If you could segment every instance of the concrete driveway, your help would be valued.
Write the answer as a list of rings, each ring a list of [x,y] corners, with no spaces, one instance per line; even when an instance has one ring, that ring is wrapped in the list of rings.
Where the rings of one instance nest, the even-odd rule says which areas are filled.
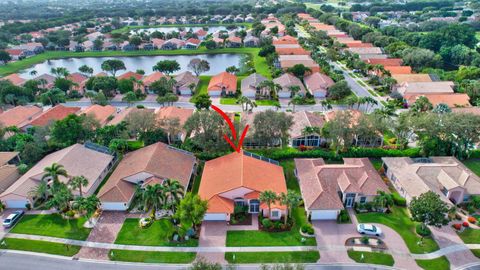
[[[202,223],[199,241],[199,247],[225,247],[226,243],[227,225],[225,221],[205,221]],[[218,263],[226,264],[223,252],[200,252],[197,254],[197,258],[203,257],[208,261]]]
[[[354,224],[339,224],[335,221],[313,221],[312,224],[314,228],[315,232],[316,241],[319,248],[320,254],[320,263],[350,263],[355,262],[349,258],[345,248],[345,243],[348,238],[352,237],[357,235]]]

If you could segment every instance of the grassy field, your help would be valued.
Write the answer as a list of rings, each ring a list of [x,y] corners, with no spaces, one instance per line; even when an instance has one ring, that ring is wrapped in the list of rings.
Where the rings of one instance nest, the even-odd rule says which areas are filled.
[[[377,264],[382,265],[393,266],[394,262],[392,255],[383,253],[375,252],[364,252],[348,250],[348,256],[355,261],[359,263]],[[363,254],[363,261],[361,257]]]
[[[247,29],[251,28],[252,24],[253,23],[228,23],[226,24],[219,23],[215,24],[173,24],[167,25],[163,24],[159,25],[150,25],[146,26],[142,25],[132,26],[128,26],[112,31],[112,33],[124,33],[128,32],[132,30],[138,29],[159,28],[163,28],[168,27],[170,28],[175,27],[177,28],[182,27],[187,29],[187,31],[189,27],[213,27],[226,26],[224,27],[231,26],[243,26],[247,28]]]
[[[40,253],[44,253],[57,255],[66,256],[70,257],[78,253],[81,247],[77,246],[68,245],[43,241],[30,240],[22,239],[9,238],[5,238],[3,241],[5,242],[5,246],[0,246],[0,248],[6,249],[27,251]]]
[[[62,218],[60,214],[53,214],[49,215],[25,215],[15,226],[10,232],[12,233],[25,234],[39,235],[52,237],[65,238],[79,240],[85,240],[88,236],[90,232],[90,229],[84,228],[83,225],[87,220],[83,217],[76,219],[67,220]]]
[[[139,228],[139,219],[135,218],[127,218],[125,221],[115,241],[115,244],[137,245],[154,246],[180,246],[193,247],[198,246],[198,239],[191,239],[184,243],[173,243],[169,241],[169,239],[175,231],[174,225],[167,219],[163,219],[156,221],[148,228]]]
[[[480,229],[476,229],[466,228],[462,231],[464,232],[457,232],[457,233],[464,242],[464,243],[469,244],[480,244]]]
[[[225,105],[237,105],[237,99],[235,98],[221,98],[220,100],[220,104]]]
[[[448,260],[445,256],[444,256],[438,258],[429,260],[416,260],[417,264],[422,268],[425,270],[446,270],[450,269],[450,264]]]
[[[200,81],[199,82],[197,86],[197,88],[194,94],[190,99],[190,102],[195,102],[196,97],[202,94],[208,94],[208,85],[211,78],[211,76],[199,76]]]
[[[469,160],[464,160],[463,162],[465,165],[466,166],[476,174],[479,176],[480,176],[480,159],[467,159]]]
[[[252,54],[254,57],[255,68],[258,73],[271,78],[271,76],[268,65],[264,57],[258,56],[259,48],[220,48],[209,50],[203,47],[196,50],[188,50],[184,49],[178,50],[155,50],[149,51],[145,50],[131,51],[110,51],[88,52],[53,51],[49,51],[20,61],[11,62],[6,65],[0,66],[0,75],[2,76],[18,72],[31,66],[45,61],[54,59],[71,58],[98,57],[130,56],[146,56],[169,55],[187,55],[210,54]]]
[[[360,223],[379,223],[388,226],[396,231],[404,240],[409,249],[413,253],[427,253],[435,251],[439,249],[438,244],[431,238],[424,238],[422,246],[417,244],[421,239],[415,232],[415,227],[416,223],[411,220],[406,208],[394,207],[393,206],[391,214],[375,213],[373,212],[369,213],[357,214],[357,218]]]
[[[172,263],[185,264],[193,262],[196,257],[196,253],[192,252],[161,252],[141,251],[119,250],[110,250],[109,255],[110,260],[115,261],[135,262],[148,263]]]
[[[316,263],[320,259],[320,255],[318,251],[295,251],[291,252],[225,252],[225,260],[229,263],[235,264],[236,263],[242,264],[259,263]],[[235,255],[235,259],[233,258]]]

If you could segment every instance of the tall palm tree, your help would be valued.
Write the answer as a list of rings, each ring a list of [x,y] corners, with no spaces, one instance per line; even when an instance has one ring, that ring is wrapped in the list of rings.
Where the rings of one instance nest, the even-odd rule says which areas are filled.
[[[62,164],[54,163],[49,167],[45,167],[44,169],[44,173],[41,179],[43,181],[50,179],[52,180],[54,184],[58,184],[59,182],[59,176],[69,177],[68,176],[67,172]]]
[[[33,77],[37,75],[39,73],[35,70],[31,70],[33,71],[30,71],[30,75]]]
[[[273,83],[275,82],[268,80],[264,80],[266,81],[262,81],[257,87],[259,89],[267,89],[269,92],[270,98],[276,99],[276,98],[278,94],[278,90],[279,92],[282,88],[279,84]]]
[[[261,191],[259,198],[259,200],[263,203],[267,204],[269,212],[269,217],[271,217],[271,206],[274,202],[278,200],[278,197],[276,193],[270,190],[266,190],[262,192]]]
[[[167,204],[170,204],[172,211],[175,211],[178,204],[183,197],[184,195],[184,188],[177,180],[167,179],[163,182],[164,193]]]
[[[77,190],[78,189],[80,197],[83,197],[82,187],[86,187],[87,186],[89,182],[87,178],[86,179],[83,175],[81,176],[76,176],[70,179],[70,180],[68,183],[68,184],[73,190]]]
[[[288,217],[291,217],[292,208],[293,209],[299,206],[301,201],[301,196],[297,193],[293,191],[289,190],[288,189],[287,193],[281,193],[279,197],[280,204],[286,206],[287,208]],[[285,224],[286,226],[288,218],[286,217],[284,218]]]
[[[156,185],[148,185],[144,190],[142,196],[142,200],[143,206],[145,211],[149,211],[153,212],[151,214],[152,218],[154,218],[157,210],[162,208],[164,206],[165,202],[165,195],[163,186],[159,184],[154,184]]]
[[[46,181],[41,181],[38,185],[32,188],[28,193],[28,195],[32,198],[34,198],[35,202],[36,202],[40,201],[45,202],[51,194],[51,191]]]
[[[55,77],[60,78],[65,78],[70,74],[68,70],[66,68],[62,67],[57,67],[59,68],[53,68],[52,67],[51,72]]]
[[[289,101],[288,105],[293,105],[293,109],[292,110],[294,114],[295,112],[295,106],[299,104],[303,101],[303,99],[300,95],[296,95]]]
[[[299,93],[301,89],[300,86],[296,85],[293,85],[288,87],[290,91],[291,95],[289,96],[293,98],[294,97]]]
[[[77,197],[73,203],[72,208],[81,212],[84,213],[89,223],[91,223],[91,218],[92,216],[99,207],[100,205],[100,201],[95,194],[87,197]]]

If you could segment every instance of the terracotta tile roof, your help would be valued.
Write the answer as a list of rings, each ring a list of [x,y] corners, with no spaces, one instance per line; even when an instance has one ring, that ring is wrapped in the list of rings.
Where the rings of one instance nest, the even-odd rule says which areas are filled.
[[[96,104],[89,107],[84,110],[79,112],[80,114],[93,115],[99,122],[102,126],[106,124],[108,122],[108,118],[113,115],[117,112],[116,108],[110,105],[103,106]]]
[[[305,127],[317,127],[322,128],[325,122],[325,120],[323,116],[313,113],[305,111],[301,111],[299,112],[291,113],[287,113],[288,115],[292,115],[293,117],[293,124],[291,128],[289,130],[289,134],[291,138],[295,138],[299,137],[304,136],[303,131]],[[320,135],[322,134],[317,134]]]
[[[162,107],[156,110],[155,112],[157,116],[157,120],[160,121],[164,119],[169,119],[178,118],[182,127],[185,123],[189,117],[191,117],[194,111],[194,109],[181,108],[172,106],[167,106],[169,107]]]
[[[23,54],[24,52],[24,50],[22,49],[6,49],[5,52],[6,52],[10,55],[15,56],[19,56]]]
[[[327,92],[328,88],[332,86],[334,82],[331,78],[326,75],[322,73],[316,72],[314,72],[314,73],[305,77],[304,78],[304,82],[306,86],[306,87],[312,94],[316,92]]]
[[[15,126],[19,128],[23,128],[26,125],[35,117],[42,113],[43,109],[36,106],[17,106],[0,114],[0,123],[5,127]]]
[[[144,86],[149,86],[153,83],[159,80],[166,75],[160,72],[156,71],[148,75],[145,75],[142,80]]]
[[[2,78],[0,78],[0,80],[7,80],[11,82],[13,84],[17,86],[19,86],[23,85],[26,81],[26,80],[22,78],[17,74],[15,73],[16,74],[11,74]]]
[[[439,104],[445,104],[452,108],[455,107],[470,107],[471,105],[469,101],[470,99],[468,95],[463,93],[454,93],[450,94],[423,94],[414,95],[409,94],[403,95],[409,105],[414,104],[417,99],[421,96],[423,96],[427,98],[433,106],[437,106]]]
[[[241,43],[242,41],[240,37],[233,36],[228,38],[228,42],[235,43]]]
[[[237,84],[237,77],[234,75],[227,72],[223,72],[221,73],[216,75],[212,77],[209,83],[208,87],[208,91],[220,91],[223,89],[232,90],[230,91],[236,92]]]
[[[450,81],[439,81],[437,82],[406,82],[401,84],[397,89],[398,92],[403,95],[408,94],[442,94],[453,93],[454,91],[453,89],[454,83]]]
[[[320,30],[324,31],[329,30],[333,30],[337,29],[332,25],[328,25],[323,23],[311,23],[310,25],[316,29],[316,30]]]
[[[396,83],[401,84],[407,82],[432,82],[432,80],[429,74],[392,74],[392,78],[393,78],[398,82]]]
[[[388,71],[392,74],[411,74],[412,72],[412,70],[410,66],[384,66],[384,69]]]
[[[298,42],[296,38],[289,35],[285,35],[285,36],[273,39],[272,43],[274,44],[272,45],[287,44],[298,44]]]
[[[160,47],[165,43],[165,40],[157,38],[152,39],[151,42],[155,45],[153,46]]]
[[[206,36],[208,33],[208,32],[202,29],[198,29],[195,33],[197,36],[202,37]]]
[[[300,46],[293,48],[289,48],[285,47],[275,46],[275,50],[278,55],[310,55],[310,52],[306,50]]]
[[[79,107],[68,107],[61,105],[56,105],[56,106],[49,109],[38,116],[33,120],[29,123],[29,125],[34,126],[46,126],[51,123],[58,120],[61,120],[68,116],[68,115],[77,113],[80,109]]]
[[[385,59],[366,59],[365,62],[369,64],[374,65],[390,66],[401,66],[403,62],[404,61],[400,58],[389,58]]]
[[[197,45],[199,45],[201,42],[201,40],[194,38],[190,38],[186,40],[186,43],[191,43]]]
[[[44,168],[55,163],[63,165],[68,173],[69,178],[84,175],[89,181],[88,185],[83,188],[84,194],[92,194],[98,182],[106,169],[113,159],[113,156],[90,149],[80,144],[75,144],[68,147],[52,153],[46,156],[41,160],[3,193],[0,196],[0,200],[15,199],[24,199],[29,197],[28,194],[33,187],[37,186],[44,173]],[[59,177],[61,182],[65,183],[69,180],[64,177]],[[78,192],[73,193],[78,195]]]
[[[260,160],[256,158],[245,155],[243,151],[239,153],[235,152],[206,162],[204,168],[198,194],[201,198],[209,201],[209,209],[207,212],[211,211],[232,213],[233,209],[229,208],[229,204],[219,201],[218,197],[222,197],[223,193],[240,188],[250,189],[252,191],[262,192],[266,190],[270,190],[278,194],[287,191],[286,183],[282,167],[269,162]]]
[[[346,42],[342,43],[344,44],[348,47],[350,48],[359,47],[373,47],[375,46],[371,43],[364,43],[360,41],[361,42]]]
[[[141,80],[143,77],[143,75],[130,71],[127,72],[117,77],[118,80],[125,79],[129,79],[133,77],[134,78],[137,80]]]
[[[344,158],[344,164],[326,164],[320,157],[319,159],[295,159],[296,171],[306,208],[310,210],[331,210],[344,209],[343,204],[337,192],[339,190],[345,193],[356,193],[368,196],[376,195],[378,190],[388,192],[388,188],[372,165],[368,158]]]
[[[352,121],[352,125],[357,123],[362,115],[362,114],[363,113],[358,110],[347,110],[350,114]],[[330,111],[327,113],[325,113],[325,120],[328,122],[334,119],[339,111],[332,110],[334,111]]]
[[[88,80],[88,77],[80,73],[77,72],[73,73],[72,73],[66,78],[77,84],[81,84]]]
[[[98,194],[99,199],[103,202],[130,202],[135,190],[136,185],[135,181],[142,180],[142,176],[147,178],[154,177],[161,179],[173,179],[178,181],[182,184],[184,188],[187,188],[196,162],[195,156],[188,152],[174,148],[159,142],[129,153],[125,155]],[[126,179],[136,175],[140,175],[131,179]]]

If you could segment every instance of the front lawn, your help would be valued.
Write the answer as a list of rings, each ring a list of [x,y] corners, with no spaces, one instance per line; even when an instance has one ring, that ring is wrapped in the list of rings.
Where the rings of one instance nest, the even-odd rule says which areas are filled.
[[[476,257],[480,258],[480,249],[472,249],[471,251]]]
[[[279,101],[275,100],[261,99],[263,100],[255,100],[255,103],[259,106],[278,106],[280,105]]]
[[[125,221],[115,241],[115,244],[135,245],[154,246],[178,246],[193,247],[198,246],[198,239],[191,239],[183,243],[171,243],[169,240],[175,231],[174,225],[167,219],[163,219],[156,221],[149,227],[144,229],[139,227],[139,218],[127,218]]]
[[[480,229],[465,228],[463,232],[457,232],[457,233],[464,242],[466,244],[480,244]]]
[[[476,174],[479,176],[480,176],[480,159],[468,159],[463,161],[464,165],[466,166]]]
[[[115,250],[110,250],[109,255],[110,260],[115,261],[135,262],[150,263],[162,263],[183,264],[187,264],[192,262],[196,257],[196,252],[165,252],[143,251],[119,250],[113,249]]]
[[[352,259],[358,263],[377,264],[382,265],[393,266],[394,262],[392,255],[383,253],[375,252],[369,252],[357,251],[349,250],[348,252],[348,256]],[[363,254],[363,258],[362,260],[362,256]]]
[[[320,255],[318,251],[294,251],[290,252],[225,252],[225,259],[228,263],[235,264],[264,263],[316,263],[320,259]],[[235,254],[235,260],[233,257]]]
[[[392,213],[388,214],[378,213],[373,212],[369,213],[357,214],[357,218],[360,223],[378,223],[383,224],[395,230],[404,240],[409,249],[413,253],[429,253],[435,251],[439,249],[438,245],[432,238],[428,237],[424,238],[422,246],[417,244],[422,238],[415,233],[415,227],[416,223],[411,220],[406,208],[398,207],[392,207]]]
[[[52,237],[65,238],[77,240],[85,240],[88,236],[91,229],[84,228],[83,225],[87,220],[83,217],[76,219],[64,219],[58,214],[52,214],[50,215],[25,215],[15,226],[10,232],[12,233],[25,234],[39,235]]]
[[[445,256],[444,256],[438,258],[429,260],[416,260],[417,264],[422,268],[426,270],[446,270],[450,269],[450,264],[448,260]]]
[[[195,102],[197,96],[201,95],[202,94],[208,94],[208,85],[210,81],[211,77],[212,76],[199,76],[199,82],[197,86],[196,90],[194,94],[190,99],[190,102]]]
[[[237,105],[237,99],[235,98],[221,98],[220,100],[220,104],[225,105]]]
[[[1,241],[6,245],[0,245],[0,248],[5,249],[18,250],[58,255],[70,257],[78,253],[81,247],[79,246],[67,245],[59,243],[55,243],[44,241],[21,239],[9,238],[5,238]]]

